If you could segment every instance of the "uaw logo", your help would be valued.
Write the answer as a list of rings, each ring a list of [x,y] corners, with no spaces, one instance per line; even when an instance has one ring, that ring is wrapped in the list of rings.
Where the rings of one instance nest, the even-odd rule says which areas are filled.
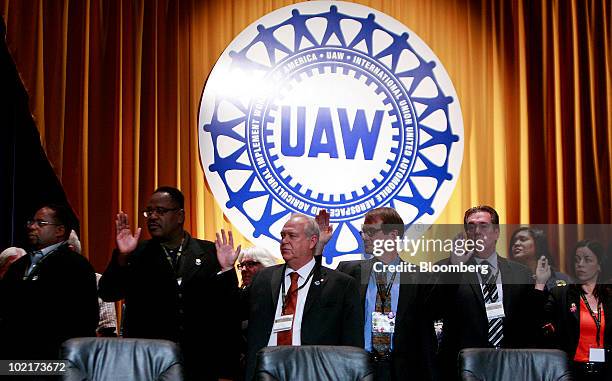
[[[443,209],[452,192],[460,169],[463,150],[463,129],[459,102],[451,82],[437,57],[412,31],[385,14],[364,6],[341,2],[314,1],[281,8],[263,17],[243,31],[227,48],[217,62],[206,84],[200,105],[199,134],[201,161],[211,190],[231,222],[257,245],[277,249],[281,228],[293,211],[314,216],[322,209],[328,210],[335,232],[324,253],[328,264],[341,255],[364,253],[359,233],[365,212],[376,207],[389,206],[397,209],[407,224],[431,224]]]

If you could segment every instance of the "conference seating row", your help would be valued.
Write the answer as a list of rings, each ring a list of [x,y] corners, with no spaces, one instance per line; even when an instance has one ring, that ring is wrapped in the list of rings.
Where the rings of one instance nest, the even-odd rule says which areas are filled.
[[[67,361],[66,371],[63,375],[63,381],[117,381],[126,380],[183,381],[181,352],[175,343],[163,340],[108,338],[76,338],[64,342],[61,349],[61,358]],[[256,377],[256,381],[311,381],[315,380],[344,381],[374,381],[374,372],[367,353],[362,349],[353,347],[331,346],[278,346],[264,348],[258,353]],[[567,355],[560,350],[516,349],[465,349],[460,352],[458,359],[458,373],[463,381],[494,380],[498,381],[531,380],[566,381],[572,380]]]

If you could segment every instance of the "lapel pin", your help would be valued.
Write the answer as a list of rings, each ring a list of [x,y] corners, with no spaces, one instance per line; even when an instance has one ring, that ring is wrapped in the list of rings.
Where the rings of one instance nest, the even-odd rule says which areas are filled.
[[[32,281],[34,281],[38,280],[38,276],[34,276],[33,278],[32,276]]]
[[[325,281],[324,280],[322,277],[321,279],[314,282],[315,285],[318,286]]]
[[[575,303],[572,303],[570,308],[570,312],[575,313],[577,311],[577,307]]]
[[[196,266],[200,266],[201,264],[201,260],[200,258],[196,258],[195,261]]]

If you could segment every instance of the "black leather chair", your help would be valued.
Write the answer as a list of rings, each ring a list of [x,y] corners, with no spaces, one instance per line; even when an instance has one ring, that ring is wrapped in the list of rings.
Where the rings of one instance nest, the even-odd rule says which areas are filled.
[[[568,359],[565,352],[558,350],[532,349],[501,349],[471,348],[462,350],[459,354],[458,359],[459,373],[462,380],[467,381],[482,381],[486,380],[505,381],[525,380],[552,381],[569,381],[573,379],[570,371]]]
[[[163,340],[111,338],[75,338],[63,343],[61,349],[61,358],[68,361],[67,370],[62,379],[66,381],[183,381],[182,359],[179,348],[175,343]]]
[[[374,377],[373,369],[370,363],[368,354],[361,348],[342,346],[279,346],[277,347],[267,347],[259,351],[257,355],[257,362],[255,379],[259,381],[321,381],[325,380],[358,381],[373,381]]]

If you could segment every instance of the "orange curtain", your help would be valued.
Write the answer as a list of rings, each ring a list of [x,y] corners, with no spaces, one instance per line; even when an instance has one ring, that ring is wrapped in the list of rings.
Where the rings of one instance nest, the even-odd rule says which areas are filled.
[[[187,229],[200,238],[213,239],[218,228],[231,228],[206,185],[199,160],[197,126],[199,99],[207,76],[224,48],[242,29],[270,11],[293,2],[277,0],[254,1],[238,0],[134,0],[114,1],[92,0],[0,0],[0,9],[7,25],[7,40],[27,90],[45,151],[81,220],[83,248],[98,271],[104,270],[114,243],[113,219],[117,210],[124,210],[142,226],[139,212],[155,187],[164,184],[179,186],[186,195]],[[611,165],[612,161],[612,9],[609,0],[407,0],[387,1],[357,1],[391,15],[417,33],[439,57],[453,81],[461,103],[465,129],[465,149],[462,171],[454,193],[438,223],[458,223],[467,207],[483,203],[494,205],[506,223],[612,223]],[[248,244],[239,234],[238,242]]]

